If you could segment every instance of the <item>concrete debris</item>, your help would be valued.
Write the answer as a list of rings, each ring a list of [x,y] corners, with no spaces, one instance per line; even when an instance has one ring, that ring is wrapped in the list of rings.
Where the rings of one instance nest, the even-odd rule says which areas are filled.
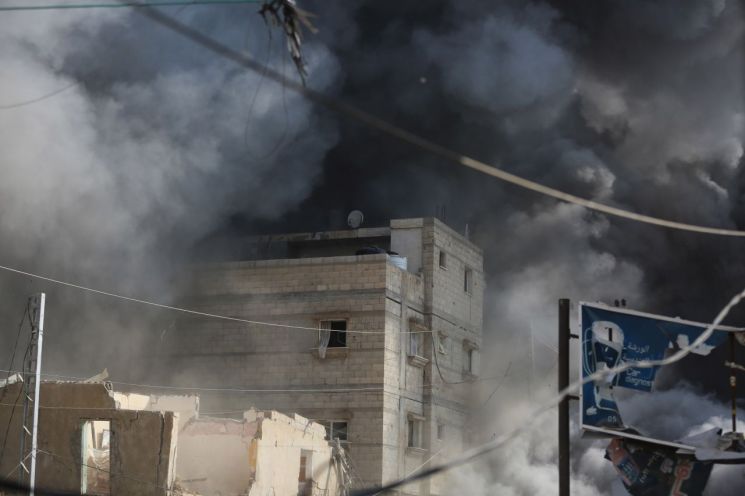
[[[39,424],[39,446],[37,484],[58,490],[88,494],[143,494],[189,496],[262,496],[268,494],[279,496],[346,496],[342,447],[327,442],[325,426],[298,415],[288,416],[275,411],[247,410],[239,419],[200,417],[198,396],[160,396],[110,391],[101,381],[105,375],[93,382],[42,382],[39,396],[43,406]],[[8,436],[6,449],[0,459],[0,470],[11,473],[18,465],[18,436]],[[9,432],[20,432],[20,415],[13,415],[12,404],[0,408],[0,425],[10,424]],[[17,398],[21,382],[7,385],[3,389],[6,398]]]
[[[104,368],[104,370],[98,374],[95,375],[91,377],[84,381],[82,382],[85,383],[100,383],[105,382],[107,378],[108,380],[109,374],[107,368]]]
[[[18,373],[14,373],[5,379],[0,380],[0,388],[19,382],[23,382],[23,380],[22,375]]]

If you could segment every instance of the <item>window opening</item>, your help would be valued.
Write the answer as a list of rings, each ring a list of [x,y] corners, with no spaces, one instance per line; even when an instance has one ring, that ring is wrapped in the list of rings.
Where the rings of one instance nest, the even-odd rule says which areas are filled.
[[[446,269],[447,267],[447,254],[445,251],[441,250],[439,252],[439,264],[440,268]]]
[[[464,290],[465,292],[470,294],[472,291],[473,277],[473,273],[472,269],[468,268],[465,268],[464,273]]]
[[[326,440],[334,440],[338,439],[339,441],[346,442],[348,438],[347,436],[348,430],[348,425],[347,421],[339,421],[319,420],[315,421],[322,425],[326,428]]]
[[[408,420],[408,425],[407,446],[410,448],[421,448],[421,426],[422,422],[417,418],[410,416]]]
[[[327,348],[343,348],[347,347],[347,320],[324,320],[319,322],[319,356],[324,359]]]
[[[302,449],[300,455],[299,471],[298,480],[298,492],[299,496],[312,495],[312,451]]]
[[[81,493],[98,496],[110,494],[110,443],[111,439],[110,420],[89,420],[83,422],[81,432]]]
[[[468,373],[472,375],[477,375],[479,364],[479,351],[473,344],[468,342],[464,342],[464,365],[463,370]]]
[[[437,427],[437,439],[439,440],[443,440],[445,435],[445,425],[443,424],[438,424]]]
[[[423,335],[421,332],[417,332],[417,328],[413,328],[410,332],[409,337],[410,335],[409,344],[410,342],[409,351],[409,356],[414,357],[418,356],[422,356],[422,345]]]

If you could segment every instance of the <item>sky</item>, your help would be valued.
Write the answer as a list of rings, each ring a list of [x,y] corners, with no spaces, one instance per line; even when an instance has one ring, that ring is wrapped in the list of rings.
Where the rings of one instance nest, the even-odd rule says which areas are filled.
[[[742,240],[673,231],[607,217],[528,192],[446,162],[306,101],[299,95],[199,48],[126,8],[0,13],[0,264],[163,303],[178,301],[192,263],[227,256],[212,239],[266,232],[308,231],[332,227],[352,209],[363,210],[367,226],[383,225],[391,218],[430,216],[444,210],[444,220],[484,248],[488,288],[485,339],[494,358],[523,343],[526,330],[554,347],[557,298],[607,302],[624,297],[631,308],[707,321],[745,284]],[[678,221],[736,229],[745,228],[745,167],[743,163],[743,20],[740,3],[730,0],[479,1],[307,1],[299,5],[314,14],[318,34],[304,33],[309,87],[358,107],[448,147],[543,184],[621,208]],[[152,360],[147,339],[173,326],[173,314],[57,287],[26,277],[0,272],[0,349],[12,348],[28,294],[43,290],[49,293],[47,364],[61,373],[94,374],[106,365],[125,377],[146,377]],[[293,78],[298,78],[279,31],[268,29],[254,5],[168,7],[162,11]],[[532,367],[534,380],[550,389],[554,353],[544,346]],[[695,395],[723,387],[716,375],[688,374]],[[525,460],[546,464],[552,453],[536,453],[527,440]],[[582,481],[589,491],[611,491],[609,477],[600,482]],[[494,360],[485,376],[503,373],[506,360]],[[516,475],[512,494],[532,494]],[[64,90],[35,104],[15,105]],[[515,366],[516,389],[526,368]],[[525,406],[517,404],[504,418],[513,418]],[[589,460],[590,445],[575,459]],[[737,324],[744,314],[736,311],[729,322]]]

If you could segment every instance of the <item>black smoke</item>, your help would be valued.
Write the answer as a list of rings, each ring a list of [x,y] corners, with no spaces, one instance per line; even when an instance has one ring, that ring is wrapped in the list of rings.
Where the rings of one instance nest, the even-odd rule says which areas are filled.
[[[243,71],[129,10],[2,13],[0,18],[1,105],[30,99],[76,82],[76,87],[39,103],[0,112],[0,263],[162,302],[177,301],[190,263],[223,256],[224,239],[251,233],[325,229],[337,213],[361,208],[369,225],[384,225],[390,218],[431,215],[445,207],[446,221],[484,248],[488,284],[487,337],[496,359],[523,342],[528,328],[549,344],[555,344],[555,303],[558,298],[613,301],[624,297],[632,308],[708,321],[744,283],[743,240],[671,231],[607,217],[535,195],[433,157],[308,102],[253,73]],[[397,1],[358,0],[341,2],[301,1],[302,8],[317,14],[318,35],[306,35],[309,86],[353,104],[437,142],[543,184],[624,208],[679,221],[745,229],[745,166],[743,162],[742,33],[741,3],[731,0]],[[51,370],[86,375],[109,365],[122,377],[146,377],[152,359],[152,338],[168,331],[176,316],[0,272],[2,349],[10,349],[27,294],[43,289],[49,293],[47,360]],[[295,71],[279,31],[269,32],[253,5],[168,8],[165,12],[289,75]],[[533,370],[543,378],[552,372],[553,351],[543,349]],[[723,384],[718,373],[688,377],[708,390]],[[494,376],[505,369],[495,358],[495,370],[483,373]],[[741,310],[729,322],[741,325]]]

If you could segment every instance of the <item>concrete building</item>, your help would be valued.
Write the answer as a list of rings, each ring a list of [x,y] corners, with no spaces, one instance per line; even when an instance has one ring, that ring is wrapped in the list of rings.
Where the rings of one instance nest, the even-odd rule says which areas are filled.
[[[113,391],[110,383],[42,382],[40,394],[41,403],[39,424],[36,486],[59,492],[106,496],[152,495],[160,496],[339,496],[346,493],[349,471],[343,451],[325,439],[324,426],[297,415],[290,417],[274,411],[263,412],[252,409],[241,413],[240,420],[200,416],[198,396],[157,396]],[[0,470],[11,478],[18,473],[22,399],[18,393],[23,384],[17,382],[0,388],[0,397],[8,401],[0,405],[0,424],[8,426],[7,439],[1,438]]]
[[[470,382],[477,376],[479,351],[481,345],[484,284],[482,250],[435,218],[391,220],[389,227],[252,237],[243,244],[241,260],[200,267],[195,277],[193,300],[188,303],[201,311],[278,324],[274,326],[197,317],[181,322],[164,348],[170,351],[172,369],[179,371],[184,384],[207,384],[243,390],[239,392],[202,394],[202,401],[221,409],[242,409],[249,405],[297,413],[326,425],[329,437],[341,440],[348,449],[357,484],[370,486],[399,478],[421,467],[462,450],[468,432],[467,403]],[[442,494],[436,479],[405,487],[406,494]]]

